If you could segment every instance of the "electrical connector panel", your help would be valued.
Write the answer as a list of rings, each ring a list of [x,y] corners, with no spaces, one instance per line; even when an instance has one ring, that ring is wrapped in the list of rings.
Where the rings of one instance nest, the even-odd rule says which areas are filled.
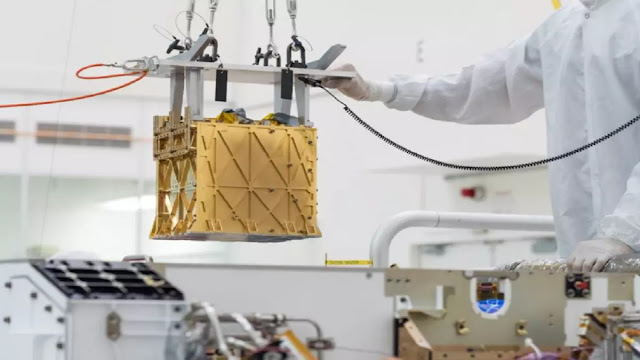
[[[157,165],[157,198],[156,217],[150,236],[155,239],[170,240],[208,240],[264,242],[277,242],[322,236],[317,224],[317,136],[316,129],[304,126],[264,125],[219,122],[215,119],[192,121],[188,107],[182,120],[173,124],[170,116],[155,116],[154,121],[154,157]]]

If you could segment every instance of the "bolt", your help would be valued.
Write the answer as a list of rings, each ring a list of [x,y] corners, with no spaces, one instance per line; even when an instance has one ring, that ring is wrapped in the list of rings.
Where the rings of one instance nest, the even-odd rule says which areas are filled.
[[[313,145],[313,141],[308,141],[309,146],[310,145]]]
[[[47,312],[52,312],[52,306],[50,305],[46,305],[48,306],[45,306],[44,310]]]
[[[288,169],[289,168],[293,167],[293,165],[294,164],[290,163],[288,164],[287,165]]]
[[[57,320],[58,323],[63,324],[64,322],[64,318],[62,317],[58,317]]]
[[[308,169],[308,172],[311,173],[313,172],[313,169]]]
[[[586,297],[590,296],[590,291],[588,289],[584,289],[582,292],[582,295]]]
[[[32,300],[33,298],[33,300],[37,299],[38,296],[36,292],[31,292],[30,296]]]
[[[273,188],[269,188],[269,192],[273,192],[276,190]]]
[[[182,312],[182,307],[180,306],[175,306],[174,308],[174,312],[178,313]]]
[[[570,298],[576,297],[575,296],[575,291],[573,289],[569,289],[566,291],[566,295]]]
[[[408,300],[404,297],[402,297],[398,300],[402,303],[406,303],[407,301]]]
[[[9,317],[4,317],[3,320],[4,323],[9,324],[11,323],[11,318]]]
[[[270,129],[269,132],[271,134],[275,132],[275,130],[274,129]]]
[[[180,330],[181,326],[181,325],[180,323],[176,323],[174,326],[174,327],[176,330]]]
[[[12,287],[12,286],[11,282],[6,282],[4,286],[6,287],[4,288],[11,289]]]
[[[64,344],[62,343],[57,343],[56,346],[57,349],[60,350],[64,349]]]
[[[573,282],[575,281],[575,277],[571,274],[569,274],[568,276],[567,274],[566,280],[569,282]]]
[[[274,233],[275,231],[275,229],[270,229],[269,231],[270,233]]]

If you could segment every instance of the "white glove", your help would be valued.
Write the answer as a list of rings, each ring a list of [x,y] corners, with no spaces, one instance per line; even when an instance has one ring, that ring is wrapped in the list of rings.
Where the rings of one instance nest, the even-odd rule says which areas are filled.
[[[345,64],[332,69],[331,70],[335,71],[356,72],[356,77],[351,79],[345,79],[327,78],[322,80],[322,84],[328,88],[338,89],[342,93],[351,98],[360,101],[378,101],[389,102],[395,97],[396,89],[394,84],[389,82],[376,82],[364,80],[352,64]]]
[[[574,250],[567,262],[568,269],[575,272],[600,272],[609,260],[615,256],[633,253],[633,249],[624,243],[618,240],[609,238],[598,239],[580,242]]]

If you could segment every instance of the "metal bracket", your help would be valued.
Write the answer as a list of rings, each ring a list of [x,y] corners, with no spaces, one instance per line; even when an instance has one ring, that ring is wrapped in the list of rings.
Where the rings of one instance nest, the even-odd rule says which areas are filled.
[[[213,44],[217,43],[216,38],[209,34],[202,34],[191,47],[189,50],[182,53],[169,58],[169,60],[195,61],[202,57],[207,47]]]
[[[121,318],[116,312],[112,312],[107,315],[106,322],[106,334],[109,339],[114,342],[118,340],[121,336]]]

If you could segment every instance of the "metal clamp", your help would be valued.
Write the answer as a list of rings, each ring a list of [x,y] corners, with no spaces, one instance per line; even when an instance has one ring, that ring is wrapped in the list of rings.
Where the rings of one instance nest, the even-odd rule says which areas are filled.
[[[110,67],[114,67],[123,69],[124,71],[131,72],[150,71],[154,71],[158,69],[159,63],[159,59],[156,55],[152,57],[145,57],[138,59],[132,59],[124,61],[122,64],[116,63],[109,64],[105,64],[105,66]]]
[[[306,59],[306,50],[296,35],[292,35],[292,40],[293,42],[288,46],[287,51],[287,67],[294,68],[307,68]],[[292,53],[300,51],[300,60],[296,61],[292,60]]]

